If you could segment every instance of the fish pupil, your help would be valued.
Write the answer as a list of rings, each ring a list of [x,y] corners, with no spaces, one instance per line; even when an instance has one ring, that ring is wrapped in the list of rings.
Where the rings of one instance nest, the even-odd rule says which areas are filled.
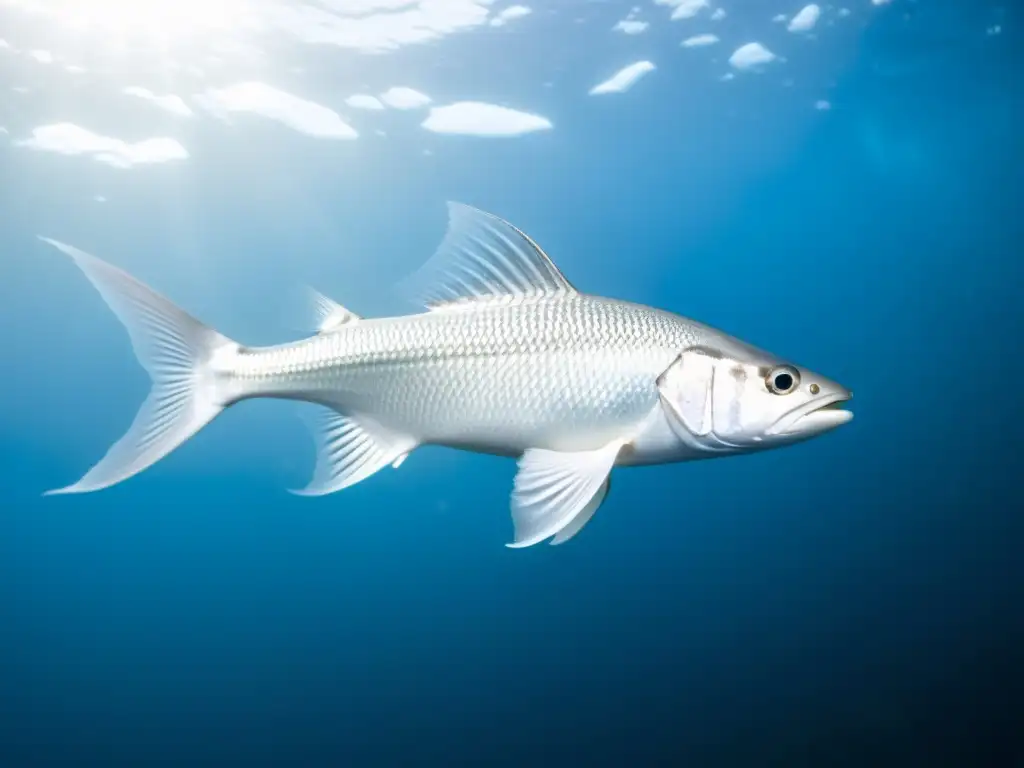
[[[775,388],[780,391],[787,391],[793,386],[793,379],[791,375],[787,373],[780,373],[775,376],[774,382]]]

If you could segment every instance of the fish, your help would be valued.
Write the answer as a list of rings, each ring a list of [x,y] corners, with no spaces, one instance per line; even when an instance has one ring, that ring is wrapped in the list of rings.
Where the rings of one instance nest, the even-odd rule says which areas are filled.
[[[310,288],[317,319],[315,335],[275,346],[244,346],[214,330],[123,270],[75,247],[47,237],[39,238],[72,259],[124,326],[152,387],[129,430],[79,481],[46,494],[95,492],[129,479],[168,455],[229,407],[257,397],[315,403],[316,462],[309,485],[292,492],[307,496],[330,495],[401,463],[420,446],[433,445],[518,459],[510,500],[514,548],[566,543],[585,527],[608,496],[612,469],[731,456],[794,444],[830,431],[853,418],[846,406],[853,393],[837,383],[704,324],[661,309],[578,291],[532,238],[507,220],[468,205],[450,202],[446,234],[436,252],[404,283],[423,311],[407,315],[366,319]]]

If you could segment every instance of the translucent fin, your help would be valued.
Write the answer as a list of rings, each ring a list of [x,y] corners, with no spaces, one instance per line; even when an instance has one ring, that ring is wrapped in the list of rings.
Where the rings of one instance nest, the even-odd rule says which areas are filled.
[[[76,248],[51,239],[39,238],[69,256],[89,279],[128,331],[135,353],[152,380],[152,389],[128,431],[89,472],[75,484],[48,492],[54,494],[94,491],[113,485],[142,471],[171,452],[213,419],[229,402],[218,389],[209,364],[214,357],[237,350],[238,345],[196,320],[165,298],[121,270]]]
[[[562,531],[580,515],[587,513],[590,502],[601,493],[624,441],[616,441],[597,450],[571,453],[537,449],[528,450],[520,460],[512,497],[512,517],[515,530],[514,542],[505,546],[516,548],[531,546]],[[591,517],[601,501],[589,511]]]
[[[571,293],[576,291],[540,247],[525,233],[501,218],[460,203],[448,202],[449,220],[446,235],[434,255],[413,275],[405,281],[405,287],[414,299],[431,309],[480,300],[523,298]]]
[[[560,530],[550,542],[553,546],[563,544],[578,534],[592,518],[597,510],[603,503],[610,489],[610,475],[598,491],[584,507],[565,527]]]
[[[313,288],[307,287],[306,292],[312,306],[315,317],[316,329],[318,333],[330,333],[347,324],[361,320],[360,316],[352,312]]]
[[[304,496],[317,496],[329,494],[358,483],[390,465],[395,465],[417,445],[415,439],[390,433],[367,420],[350,417],[328,408],[321,408],[310,423],[317,445],[317,460],[313,476],[307,488],[292,492]]]
[[[684,427],[692,436],[703,437],[713,430],[713,402],[712,397],[716,357],[699,348],[692,348],[683,352],[676,360],[656,381],[662,403],[672,418]]]

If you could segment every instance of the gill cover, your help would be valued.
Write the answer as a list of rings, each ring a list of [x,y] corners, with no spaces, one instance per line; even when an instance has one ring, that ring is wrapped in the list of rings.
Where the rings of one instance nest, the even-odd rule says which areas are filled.
[[[701,347],[693,347],[684,351],[656,380],[661,402],[675,431],[683,427],[690,437],[703,437],[711,433],[714,425],[713,398],[715,371],[718,356],[711,350]],[[679,435],[685,439],[687,435]]]
[[[744,396],[747,378],[742,368],[712,349],[704,347],[692,347],[683,351],[669,367],[657,379],[660,401],[672,430],[683,443],[710,452],[731,452],[761,439],[757,437],[748,438],[743,424]]]

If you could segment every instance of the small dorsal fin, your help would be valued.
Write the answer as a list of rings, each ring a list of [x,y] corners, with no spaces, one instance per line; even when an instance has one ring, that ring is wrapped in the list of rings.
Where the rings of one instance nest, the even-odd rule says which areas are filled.
[[[431,309],[462,303],[500,299],[530,298],[575,293],[575,289],[561,273],[544,251],[525,233],[501,218],[461,203],[448,202],[449,220],[445,237],[435,253],[420,269],[406,281],[406,285],[417,300]]]
[[[314,313],[317,332],[321,334],[334,332],[344,325],[358,321],[362,318],[331,299],[312,288],[307,286],[306,290]]]

